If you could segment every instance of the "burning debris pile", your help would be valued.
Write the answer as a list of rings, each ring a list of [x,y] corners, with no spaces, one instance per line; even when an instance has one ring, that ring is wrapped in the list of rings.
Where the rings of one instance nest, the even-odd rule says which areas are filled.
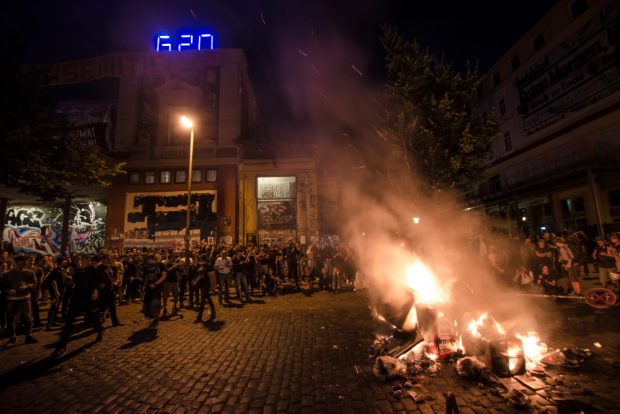
[[[579,348],[552,349],[540,340],[536,332],[521,332],[503,326],[487,312],[463,311],[449,301],[450,292],[440,288],[431,271],[421,263],[411,268],[412,272],[407,274],[407,286],[411,294],[407,301],[396,306],[380,302],[371,308],[374,318],[379,322],[380,332],[368,352],[369,358],[374,359],[373,373],[379,380],[396,382],[392,393],[395,398],[410,398],[417,404],[424,403],[427,399],[412,388],[427,378],[436,376],[453,366],[457,374],[497,395],[502,396],[512,406],[525,407],[543,412],[550,407],[565,404],[570,400],[578,403],[571,394],[555,389],[562,382],[561,378],[549,373],[556,368],[579,368],[592,354],[592,350]]]

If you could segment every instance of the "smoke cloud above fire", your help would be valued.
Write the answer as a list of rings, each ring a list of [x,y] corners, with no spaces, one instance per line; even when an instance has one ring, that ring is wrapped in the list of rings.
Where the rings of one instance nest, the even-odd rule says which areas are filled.
[[[371,65],[364,48],[334,29],[318,31],[296,27],[291,33],[283,26],[281,36],[277,36],[276,71],[280,75],[287,104],[301,126],[288,126],[292,140],[294,136],[310,137],[318,148],[317,167],[320,173],[340,180],[338,214],[343,243],[351,249],[362,276],[370,303],[377,312],[389,314],[393,318],[389,322],[411,323],[410,309],[414,303],[437,307],[461,324],[466,316],[487,312],[507,330],[529,331],[541,329],[529,311],[530,307],[508,291],[507,285],[512,275],[504,275],[504,281],[498,281],[487,268],[485,249],[480,250],[481,237],[486,245],[501,243],[486,232],[484,218],[459,208],[456,194],[449,191],[424,192],[414,185],[410,191],[396,192],[382,176],[375,175],[376,167],[385,164],[392,149],[386,139],[381,135],[384,81],[374,81],[365,73]],[[391,180],[401,180],[409,173],[404,165],[390,165],[397,173],[392,175]]]

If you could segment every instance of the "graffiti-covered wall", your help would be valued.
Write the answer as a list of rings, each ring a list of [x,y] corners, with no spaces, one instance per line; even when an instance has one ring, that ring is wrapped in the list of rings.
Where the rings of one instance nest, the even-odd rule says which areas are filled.
[[[16,205],[10,206],[7,210],[6,224],[3,233],[3,240],[8,241],[16,251],[30,254],[51,255],[60,255],[63,215],[61,207],[50,206]],[[105,239],[105,230],[106,208],[105,204],[97,202],[72,203],[69,223],[70,225],[69,252],[88,253],[95,253],[103,246]]]

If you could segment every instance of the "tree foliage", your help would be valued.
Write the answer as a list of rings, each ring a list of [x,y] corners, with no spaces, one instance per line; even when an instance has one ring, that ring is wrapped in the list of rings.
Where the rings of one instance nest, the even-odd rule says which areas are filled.
[[[468,68],[465,74],[458,73],[451,64],[436,56],[415,41],[407,40],[396,28],[386,27],[382,38],[385,54],[388,79],[386,91],[389,104],[385,115],[386,127],[385,135],[393,146],[390,164],[394,166],[405,165],[416,183],[423,183],[433,188],[439,188],[459,186],[478,181],[482,176],[490,154],[491,139],[498,132],[498,125],[494,120],[476,118],[472,112],[472,100],[479,78],[475,70]]]
[[[0,150],[2,157],[0,164],[0,184],[11,187],[45,201],[83,196],[80,189],[91,185],[109,186],[112,177],[123,172],[122,164],[116,163],[97,146],[83,146],[77,137],[71,137],[67,132],[71,126],[67,119],[58,111],[54,100],[46,96],[47,74],[38,68],[20,66],[5,49],[0,55],[5,57],[0,69]]]

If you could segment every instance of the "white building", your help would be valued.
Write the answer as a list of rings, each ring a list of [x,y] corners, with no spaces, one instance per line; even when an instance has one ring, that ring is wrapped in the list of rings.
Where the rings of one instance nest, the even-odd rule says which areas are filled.
[[[497,117],[502,131],[494,140],[487,180],[470,193],[470,207],[484,208],[487,214],[499,218],[499,226],[514,233],[519,229],[529,234],[548,229],[556,232],[580,228],[594,234],[618,229],[620,225],[620,27],[619,2],[611,0],[561,0],[497,61],[483,77],[479,87],[477,113],[481,116]]]

